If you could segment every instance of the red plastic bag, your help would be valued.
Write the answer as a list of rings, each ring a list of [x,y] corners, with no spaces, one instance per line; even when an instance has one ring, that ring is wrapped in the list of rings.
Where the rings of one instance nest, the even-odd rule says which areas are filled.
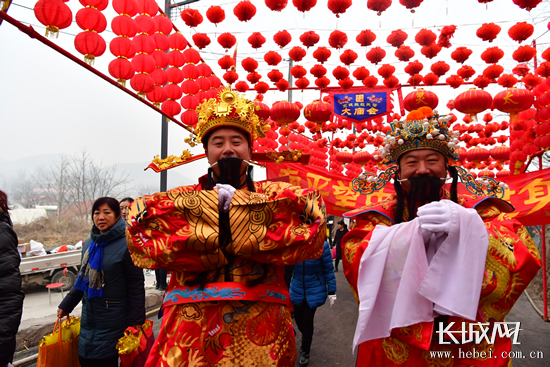
[[[332,255],[332,258],[335,259],[336,257],[336,247],[334,246],[331,251]]]
[[[124,335],[119,341],[116,346],[119,352],[119,356],[121,361],[120,367],[143,367],[145,364],[155,340],[152,328],[153,321],[149,320],[145,320],[145,323],[141,326],[141,330],[137,330],[133,327],[129,327],[125,330]]]

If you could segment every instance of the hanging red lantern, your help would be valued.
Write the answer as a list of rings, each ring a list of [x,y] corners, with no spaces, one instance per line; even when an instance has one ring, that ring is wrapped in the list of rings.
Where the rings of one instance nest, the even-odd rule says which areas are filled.
[[[234,82],[238,80],[238,75],[235,71],[231,70],[229,71],[227,71],[223,76],[224,80],[229,84],[233,84]]]
[[[328,40],[330,46],[337,49],[342,48],[344,47],[347,42],[348,39],[346,33],[342,32],[338,30],[335,30],[331,32],[331,33]]]
[[[512,39],[520,43],[531,37],[534,32],[534,26],[526,22],[518,22],[513,26],[509,28],[508,34]]]
[[[70,26],[72,22],[72,13],[69,7],[61,0],[39,0],[35,5],[33,10],[36,17],[46,28],[46,37],[53,36],[58,37],[60,29],[64,29]]]
[[[230,33],[229,32],[225,32],[225,33],[220,34],[217,39],[218,43],[224,48],[226,52],[236,44],[236,37]]]
[[[464,63],[469,57],[472,53],[472,50],[471,50],[466,47],[458,47],[456,50],[451,53],[451,58],[457,62],[458,63]]]
[[[76,50],[80,53],[84,55],[84,59],[88,64],[92,65],[96,57],[100,56],[105,52],[106,48],[106,44],[102,37],[98,34],[92,31],[86,31],[78,34],[75,38],[74,42]]]
[[[202,23],[203,19],[203,18],[199,11],[189,8],[188,9],[184,9],[181,13],[181,17],[185,24],[190,27],[192,28],[196,27]]]
[[[371,31],[367,29],[360,32],[356,37],[356,41],[363,47],[369,46],[375,41],[376,37],[376,35]]]
[[[421,84],[423,80],[423,77],[419,74],[414,74],[409,78],[407,82],[411,85],[415,87]]]
[[[427,86],[432,86],[437,84],[439,80],[439,76],[438,76],[433,73],[427,73],[423,78],[423,84]]]
[[[457,74],[466,81],[475,74],[475,70],[471,67],[467,65],[463,65],[462,67],[457,70]]]
[[[471,115],[475,117],[476,114],[482,112],[491,107],[493,99],[489,93],[478,89],[473,88],[469,90],[458,95],[454,100],[454,106],[456,110],[462,113]]]
[[[383,12],[388,9],[392,2],[391,0],[368,0],[367,2],[367,6],[369,10],[376,11],[378,16],[380,16],[382,12]]]
[[[270,107],[266,104],[258,100],[254,100],[253,102],[256,107],[256,114],[262,122],[270,118]]]
[[[270,113],[270,118],[274,121],[281,125],[296,121],[300,115],[300,108],[294,103],[286,101],[280,101],[274,103],[271,108]]]
[[[269,89],[269,85],[266,83],[261,81],[255,84],[257,85],[253,86],[257,93],[262,94],[266,93]]]
[[[400,29],[391,32],[390,34],[387,38],[387,42],[393,46],[398,48],[402,46],[407,38],[408,38],[408,34]]]
[[[396,70],[394,66],[387,64],[385,64],[378,69],[378,74],[384,79],[386,79],[393,75],[395,71]]]
[[[350,73],[348,69],[344,67],[338,66],[333,70],[333,76],[338,80],[342,80],[348,77]]]
[[[506,146],[500,146],[494,148],[490,150],[490,156],[494,159],[500,162],[504,162],[510,159],[510,148]]]
[[[345,90],[347,90],[352,87],[354,83],[353,80],[348,77],[344,79],[339,81],[338,84]]]
[[[486,149],[480,147],[476,147],[471,149],[466,152],[466,157],[470,162],[479,163],[479,162],[488,160],[490,155],[490,152]]]
[[[460,76],[456,75],[451,75],[450,77],[446,78],[446,83],[454,89],[455,89],[461,86],[464,82],[464,81]]]
[[[530,73],[529,73],[521,79],[521,82],[523,82],[528,90],[531,90],[542,82],[542,79]]]
[[[543,1],[541,0],[513,0],[513,2],[521,8],[526,10],[529,11],[530,11]]]
[[[222,69],[227,70],[231,68],[231,67],[235,66],[235,64],[234,60],[231,56],[227,55],[226,55],[222,57],[218,60],[219,67],[220,66]]]
[[[119,84],[123,87],[127,86],[125,81],[130,79],[134,76],[135,72],[135,68],[130,61],[123,57],[118,57],[110,62],[108,68],[109,73],[112,77],[116,79]]]
[[[411,10],[411,13],[415,13],[415,12],[414,8],[418,7],[422,2],[424,0],[399,0],[400,4]]]
[[[437,44],[442,47],[449,48],[452,46],[450,42],[450,39],[454,34],[456,30],[456,26],[454,25],[450,25],[448,26],[444,26],[441,30],[438,40]]]
[[[260,80],[262,76],[258,73],[256,72],[252,72],[247,75],[247,79],[251,84],[255,84]]]
[[[415,40],[419,45],[424,46],[428,46],[434,43],[437,38],[436,34],[433,31],[425,29],[421,29],[415,36]]]
[[[211,6],[206,12],[206,16],[210,22],[216,25],[222,22],[225,18],[225,11],[219,6]]]
[[[517,85],[518,80],[513,75],[509,74],[506,74],[499,77],[497,83],[501,86],[508,89],[514,87],[516,83]]]
[[[190,48],[185,49],[185,51],[183,53],[187,63],[197,64],[202,60],[198,51],[190,47]]]
[[[514,60],[520,63],[527,62],[528,62],[536,55],[536,51],[534,47],[527,45],[523,45],[525,46],[519,46],[517,50],[515,50],[512,56]]]
[[[312,74],[315,78],[319,78],[325,75],[327,71],[326,68],[319,64],[315,64],[310,70],[311,76]]]
[[[252,19],[253,17],[256,13],[256,8],[250,1],[246,0],[242,0],[234,7],[233,12],[238,19],[242,22],[246,22]]]
[[[372,75],[370,75],[364,79],[362,83],[367,87],[370,88],[372,88],[376,86],[378,82],[378,78],[377,78]]]
[[[206,47],[211,43],[211,40],[206,33],[196,33],[192,35],[192,37],[193,41],[198,48],[202,49]]]
[[[402,46],[396,50],[395,55],[400,61],[405,62],[409,61],[414,55],[415,54],[413,50],[408,46]]]
[[[386,52],[380,47],[373,47],[372,49],[367,52],[366,56],[368,60],[372,63],[376,65],[386,56]]]
[[[258,67],[258,62],[252,58],[248,57],[241,61],[241,64],[244,70],[250,73],[255,71]]]
[[[293,61],[298,62],[302,60],[306,55],[306,52],[302,47],[298,46],[294,46],[289,52],[289,56]]]
[[[315,83],[318,88],[323,89],[324,89],[330,85],[330,80],[324,76],[315,80]]]
[[[267,75],[271,82],[276,83],[283,78],[283,75],[279,70],[275,69],[271,71],[267,74]]]
[[[504,53],[500,48],[496,47],[490,47],[483,51],[480,58],[488,64],[494,64],[498,62],[504,55]]]
[[[167,99],[162,105],[161,109],[162,111],[170,116],[174,116],[179,114],[180,113],[182,108],[181,107],[179,103],[171,99]]]
[[[331,51],[327,48],[323,46],[318,48],[313,52],[313,56],[319,63],[323,64],[324,62],[328,60],[331,55]]]
[[[295,81],[295,86],[298,88],[303,90],[303,89],[307,88],[307,87],[309,84],[310,83],[308,79],[304,77],[300,78]]]
[[[311,9],[316,5],[317,1],[318,0],[293,0],[293,5],[299,10],[297,11],[304,12],[308,11]]]
[[[257,49],[261,47],[266,41],[266,38],[259,32],[254,32],[250,37],[249,35],[248,41],[252,48]]]
[[[279,12],[286,8],[288,1],[289,0],[265,0],[265,3],[268,8],[273,11],[277,11]]]
[[[316,100],[311,103],[305,106],[303,114],[307,121],[310,121],[314,123],[319,127],[324,123],[326,123],[330,118],[333,112],[331,104],[320,100]]]
[[[450,70],[450,66],[444,61],[438,61],[432,65],[430,69],[435,75],[439,76],[439,77],[444,75]]]
[[[96,33],[100,33],[104,31],[107,26],[107,22],[105,16],[96,8],[89,7],[80,9],[76,14],[75,19],[77,24],[81,29],[86,30],[95,31]]]
[[[370,75],[370,73],[368,69],[363,66],[360,66],[354,70],[353,75],[357,80],[361,81],[365,79],[366,77]]]
[[[383,81],[384,85],[389,88],[393,88],[399,84],[399,80],[393,75]]]
[[[135,36],[137,32],[137,24],[131,17],[137,14],[137,4],[133,2],[121,0],[113,0],[113,7],[120,15],[113,18],[111,22],[111,28],[118,37],[113,39],[109,46],[111,53],[118,58],[109,62],[108,70],[111,76],[115,78],[120,85],[126,87],[126,81],[132,78],[135,73],[135,68],[129,60],[133,58],[136,52],[136,48],[130,38]]]
[[[412,76],[413,75],[420,73],[420,70],[421,72],[423,68],[423,64],[418,61],[412,61],[414,62],[409,62],[409,64],[405,67],[404,71],[410,75]]]
[[[352,50],[348,50],[350,49],[346,50],[340,55],[340,60],[344,65],[348,66],[355,62],[358,56],[357,53]]]
[[[494,64],[496,65],[491,65],[486,68],[483,72],[483,76],[484,76],[492,81],[490,82],[495,82],[498,77],[503,73],[504,69],[502,66],[498,65]]]
[[[282,61],[282,58],[277,52],[273,51],[268,51],[264,56],[264,60],[267,64],[271,66],[275,66]]]
[[[289,32],[285,30],[284,30],[277,32],[273,37],[274,42],[281,48],[285,47],[287,45],[291,42],[292,38]]]
[[[473,84],[478,88],[483,89],[488,86],[491,82],[492,81],[483,75],[479,75],[474,79]]]
[[[484,23],[476,32],[476,36],[483,40],[484,41],[492,42],[497,36],[500,32],[501,31],[501,27],[494,23]]]
[[[550,75],[550,62],[543,62],[537,67],[536,72],[535,70],[536,75],[546,78],[548,78]]]
[[[283,79],[282,79],[275,83],[275,85],[279,91],[284,92],[290,87],[290,86],[287,80]]]
[[[185,65],[182,69],[182,73],[183,73],[185,79],[191,79],[196,80],[199,76],[199,71],[198,67],[194,64],[187,63],[189,64]]]
[[[532,93],[525,89],[520,89],[512,88],[501,92],[495,95],[493,104],[495,108],[502,112],[509,113],[510,115],[510,122],[514,122],[518,120],[518,113],[524,111],[528,109],[532,106],[534,101],[534,97]]]
[[[307,71],[303,66],[299,65],[294,65],[290,70],[291,75],[295,78],[297,79],[302,77],[306,75],[307,73]]]
[[[352,5],[352,1],[350,0],[329,0],[327,6],[336,16],[338,19],[340,15],[341,14],[345,13],[348,8]]]
[[[431,59],[435,57],[441,51],[442,47],[435,43],[432,44],[428,46],[423,46],[421,50],[421,53],[426,57],[429,59]]]
[[[304,33],[300,36],[300,40],[304,46],[308,48],[313,46],[319,42],[320,38],[318,34],[313,31],[309,31]]]
[[[405,109],[410,112],[426,106],[431,108],[432,110],[436,108],[438,104],[438,98],[436,94],[430,91],[425,90],[419,87],[418,89],[410,93],[405,97],[403,101]]]
[[[512,71],[514,74],[519,76],[522,77],[526,76],[529,72],[530,70],[529,66],[525,64],[520,64],[518,65],[512,69]]]

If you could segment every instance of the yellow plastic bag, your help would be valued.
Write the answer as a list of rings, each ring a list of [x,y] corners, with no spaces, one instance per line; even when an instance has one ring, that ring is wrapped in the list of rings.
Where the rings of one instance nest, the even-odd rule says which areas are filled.
[[[142,367],[144,366],[155,339],[152,328],[153,321],[149,320],[145,320],[145,322],[141,327],[139,331],[132,327],[128,327],[124,332],[124,336],[120,338],[116,346],[121,362],[120,367]]]
[[[57,319],[53,332],[43,337],[39,344],[39,349],[37,367],[80,367],[78,355],[78,345],[80,329],[80,319],[75,317],[72,318],[68,317],[63,323],[61,318]]]

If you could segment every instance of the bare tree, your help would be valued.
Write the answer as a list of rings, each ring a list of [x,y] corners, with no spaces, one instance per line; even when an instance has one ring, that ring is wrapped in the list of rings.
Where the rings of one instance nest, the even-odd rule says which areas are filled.
[[[139,184],[141,185],[138,185],[134,186],[133,191],[136,195],[135,196],[137,197],[147,195],[151,195],[158,192],[159,190],[157,186],[153,185]]]
[[[17,202],[21,204],[24,208],[33,208],[37,205],[41,204],[43,200],[43,196],[36,178],[28,175],[24,172],[20,172],[12,184],[13,189],[11,190],[12,200]]]

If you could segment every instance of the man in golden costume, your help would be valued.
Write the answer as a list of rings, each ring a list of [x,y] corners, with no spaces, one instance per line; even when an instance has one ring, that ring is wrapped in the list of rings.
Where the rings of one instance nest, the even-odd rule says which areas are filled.
[[[195,141],[203,143],[210,167],[207,175],[200,177],[199,183],[136,199],[130,208],[127,237],[132,258],[137,266],[150,269],[161,268],[173,272],[164,297],[162,327],[145,366],[294,366],[297,355],[291,318],[289,292],[284,280],[284,267],[322,255],[326,220],[324,203],[316,190],[300,188],[284,182],[253,182],[250,162],[254,138],[264,135],[267,126],[255,114],[255,105],[230,89],[223,89],[218,96],[199,105],[197,109],[199,120],[195,130]]]
[[[354,348],[358,345],[357,366],[509,366],[512,336],[517,336],[518,330],[506,324],[504,319],[540,267],[539,254],[526,228],[506,214],[513,210],[512,206],[496,197],[506,188],[493,180],[478,182],[463,169],[453,165],[458,157],[455,151],[458,139],[448,128],[448,118],[437,115],[425,108],[409,115],[406,121],[392,123],[392,131],[387,134],[381,155],[391,166],[377,178],[361,178],[354,183],[364,185],[358,189],[370,193],[378,190],[393,178],[396,193],[391,198],[344,214],[356,220],[356,227],[342,239],[342,255],[345,274],[359,303],[359,316],[354,341]],[[445,185],[448,175],[452,178],[451,186]]]

